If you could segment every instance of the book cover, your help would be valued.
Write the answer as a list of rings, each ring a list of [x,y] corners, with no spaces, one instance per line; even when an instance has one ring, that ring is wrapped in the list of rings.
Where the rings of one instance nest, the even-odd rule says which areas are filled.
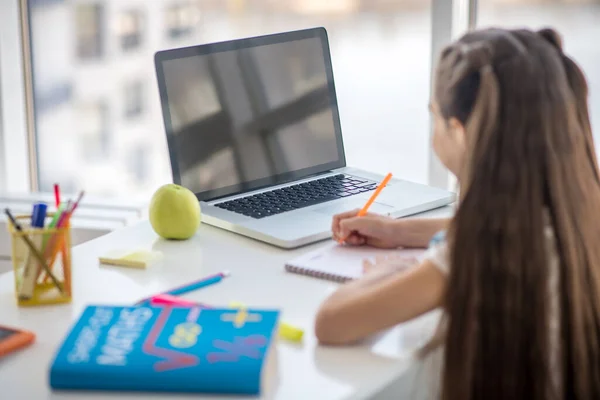
[[[188,392],[226,394],[260,394],[264,370],[280,313],[276,310],[228,309],[205,309],[197,307],[142,307],[88,306],[59,349],[50,368],[50,386],[55,389],[68,389],[164,392]]]

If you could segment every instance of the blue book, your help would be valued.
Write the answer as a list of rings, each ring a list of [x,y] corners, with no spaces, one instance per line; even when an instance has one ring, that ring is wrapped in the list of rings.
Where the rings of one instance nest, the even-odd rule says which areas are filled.
[[[182,307],[88,306],[59,349],[51,366],[49,379],[52,389],[63,389],[162,392],[181,392],[254,395],[260,394],[265,380],[267,358],[274,349],[270,349],[280,313],[275,310],[253,310],[188,308]]]

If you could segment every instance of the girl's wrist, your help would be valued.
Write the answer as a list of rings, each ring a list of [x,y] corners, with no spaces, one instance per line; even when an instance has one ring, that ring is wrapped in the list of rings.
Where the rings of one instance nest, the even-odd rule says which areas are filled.
[[[410,247],[423,248],[428,246],[431,239],[438,231],[445,229],[449,220],[447,219],[420,219],[408,218],[395,220],[393,226],[393,237],[397,240],[395,244],[399,247]]]
[[[392,230],[391,234],[395,239],[395,245],[398,247],[402,247],[406,246],[409,241],[408,235],[411,230],[410,225],[410,220],[406,219],[398,219],[393,221],[392,226]]]

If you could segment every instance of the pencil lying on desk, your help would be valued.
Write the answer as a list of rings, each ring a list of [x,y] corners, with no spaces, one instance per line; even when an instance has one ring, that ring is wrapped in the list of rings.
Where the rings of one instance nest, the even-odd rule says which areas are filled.
[[[369,199],[362,209],[358,212],[357,217],[361,217],[365,216],[368,212],[368,210],[375,201],[380,194],[383,189],[388,184],[392,177],[392,173],[388,173]],[[345,236],[345,238],[338,241],[338,243],[342,244],[349,238]]]
[[[230,275],[230,271],[224,271],[219,273],[205,277],[199,280],[169,290],[156,295],[164,294],[172,296],[178,296],[219,282]],[[137,306],[149,304],[151,300],[155,295],[142,299],[134,304]]]

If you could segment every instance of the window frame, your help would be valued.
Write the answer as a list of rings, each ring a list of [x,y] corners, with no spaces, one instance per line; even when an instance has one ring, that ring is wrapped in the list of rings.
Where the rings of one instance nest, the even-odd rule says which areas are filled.
[[[0,131],[0,174],[0,190],[8,192],[19,193],[33,191],[37,186],[37,157],[36,146],[34,138],[34,128],[30,117],[33,105],[33,96],[27,94],[26,88],[31,86],[31,63],[29,57],[29,32],[23,28],[28,25],[22,24],[26,17],[26,0],[9,0],[0,2],[0,81],[0,106],[1,110]]]
[[[432,0],[431,33],[432,42],[431,46],[432,62],[430,73],[431,89],[430,94],[433,94],[435,65],[443,48],[453,40],[470,30],[474,29],[476,25],[477,9],[478,0],[455,0],[451,1],[441,0]],[[452,190],[456,187],[456,179],[440,162],[430,146],[428,152],[429,157],[428,180],[429,185]],[[434,120],[430,117],[430,140],[432,139],[434,128]]]
[[[0,4],[0,191],[11,192],[38,192],[38,164],[33,97],[33,84],[29,18],[27,0],[2,0]],[[431,50],[432,58],[430,76],[432,77],[438,55],[443,47],[458,35],[475,26],[477,0],[431,0]],[[449,189],[452,184],[449,173],[439,162],[432,149],[428,148],[428,184]],[[430,138],[433,133],[432,121],[430,121]]]

